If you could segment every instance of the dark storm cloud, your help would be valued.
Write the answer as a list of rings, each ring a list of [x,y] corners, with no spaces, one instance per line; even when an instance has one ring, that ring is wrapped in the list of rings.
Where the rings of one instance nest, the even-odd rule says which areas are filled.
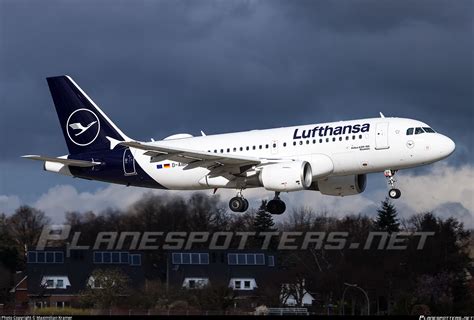
[[[35,164],[25,163],[23,172],[18,172],[18,155],[32,153],[59,155],[67,152],[45,80],[46,75],[70,74],[125,132],[137,139],[161,138],[180,131],[198,134],[201,129],[208,133],[215,133],[375,116],[381,111],[388,115],[421,119],[457,141],[457,152],[448,160],[454,163],[472,163],[473,81],[472,1],[375,1],[57,1],[0,1],[0,92],[2,137],[0,141],[2,169],[0,180],[0,194],[12,192],[24,186],[16,177],[39,169]],[[51,174],[46,181],[58,181]]]

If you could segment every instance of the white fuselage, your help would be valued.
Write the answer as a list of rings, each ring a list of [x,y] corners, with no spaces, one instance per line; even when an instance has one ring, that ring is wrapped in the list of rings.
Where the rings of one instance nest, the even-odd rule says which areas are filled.
[[[430,128],[427,124],[416,120],[400,118],[371,118],[357,120],[307,125],[194,137],[166,139],[155,143],[164,146],[176,147],[226,155],[249,156],[270,159],[274,158],[294,160],[302,160],[315,163],[314,158],[323,155],[329,157],[333,164],[332,176],[356,175],[383,171],[387,169],[395,170],[409,168],[435,162],[449,156],[455,149],[454,141],[441,134],[432,132],[423,132],[407,135],[408,128]],[[210,169],[203,167],[185,168],[186,164],[170,161],[152,162],[143,150],[133,149],[132,152],[135,159],[145,172],[160,184],[168,189],[191,190],[219,187],[227,188],[248,187],[241,181],[237,184],[223,178],[212,184],[204,182],[202,178],[209,174]],[[357,126],[360,127],[367,123],[366,131],[353,129]],[[156,168],[161,164],[161,169]]]

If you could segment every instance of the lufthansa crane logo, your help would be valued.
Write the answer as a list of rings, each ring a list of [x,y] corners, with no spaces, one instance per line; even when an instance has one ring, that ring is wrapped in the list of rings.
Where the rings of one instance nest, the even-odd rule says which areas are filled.
[[[85,146],[89,145],[95,141],[99,134],[100,130],[100,123],[99,119],[95,113],[88,109],[82,108],[78,109],[71,113],[66,123],[66,128],[67,134],[70,140],[75,144],[79,146]]]

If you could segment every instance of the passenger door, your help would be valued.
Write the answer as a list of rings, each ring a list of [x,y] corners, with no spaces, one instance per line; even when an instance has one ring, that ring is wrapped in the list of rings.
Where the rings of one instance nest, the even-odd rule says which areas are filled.
[[[390,147],[389,145],[389,141],[388,137],[389,133],[388,128],[389,128],[389,124],[388,122],[385,122],[381,123],[377,123],[376,127],[375,140],[375,149],[378,150],[388,149]]]

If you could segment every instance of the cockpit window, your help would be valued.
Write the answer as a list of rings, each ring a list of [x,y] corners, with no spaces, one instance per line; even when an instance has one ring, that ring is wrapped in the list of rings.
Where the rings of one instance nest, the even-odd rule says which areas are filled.
[[[424,131],[421,127],[417,127],[416,129],[415,127],[415,134],[420,134],[424,133]]]
[[[435,132],[432,128],[428,127],[423,127],[424,131],[428,133],[435,133]]]
[[[409,128],[408,130],[407,128],[406,135],[413,135],[414,128]]]

